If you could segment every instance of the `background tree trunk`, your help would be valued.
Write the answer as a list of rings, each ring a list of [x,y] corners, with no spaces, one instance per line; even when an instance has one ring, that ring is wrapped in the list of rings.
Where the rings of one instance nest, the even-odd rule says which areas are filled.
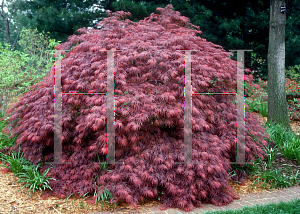
[[[3,2],[0,2],[0,14],[2,18],[3,23],[5,27],[5,30],[0,29],[0,30],[6,34],[6,39],[8,44],[11,44],[10,35],[9,28],[9,24],[10,22],[7,16],[6,15],[4,8],[5,7],[4,2],[4,0],[1,1]]]
[[[280,12],[282,6],[286,6],[285,1],[274,0],[270,0],[270,17],[269,36],[268,59],[268,121],[276,124],[280,124],[289,129],[291,129],[290,123],[288,115],[286,98],[285,83],[285,36],[286,14]]]
[[[7,5],[4,4],[4,0],[2,0],[0,3],[0,15],[2,18],[3,24],[6,30],[0,29],[1,32],[5,33],[6,37],[6,42],[11,45],[9,49],[12,50],[16,44],[20,31],[18,32],[17,37],[16,37],[14,42],[12,44],[11,39],[10,25],[11,23],[12,17],[11,13],[9,16],[5,11],[4,8],[8,8]],[[12,8],[12,11],[14,11],[14,8]],[[7,0],[6,2],[8,2]]]

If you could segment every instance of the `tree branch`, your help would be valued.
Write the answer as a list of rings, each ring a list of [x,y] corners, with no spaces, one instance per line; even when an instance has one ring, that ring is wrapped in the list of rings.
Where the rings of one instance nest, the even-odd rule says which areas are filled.
[[[3,18],[5,18],[4,7],[4,0],[2,0],[1,7],[0,5],[1,10],[0,13]]]
[[[21,31],[21,29],[18,33],[16,38],[12,46],[11,45],[11,49],[13,49],[15,45],[19,35]]]

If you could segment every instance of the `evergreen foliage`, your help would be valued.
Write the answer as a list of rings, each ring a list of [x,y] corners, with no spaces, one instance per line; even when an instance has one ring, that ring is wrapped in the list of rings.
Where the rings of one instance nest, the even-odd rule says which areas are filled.
[[[240,1],[230,0],[224,1],[198,0],[172,0],[172,5],[174,6],[174,10],[178,11],[184,16],[188,17],[194,25],[200,26],[203,32],[202,37],[214,43],[221,45],[225,50],[240,49],[252,49],[254,52],[246,52],[245,65],[253,71],[256,79],[260,78],[267,79],[267,59],[269,32],[270,1],[266,0],[250,1],[252,0]],[[300,17],[297,12],[300,10],[300,0],[286,0],[289,11],[287,15],[286,32],[286,68],[300,64],[300,49],[294,47],[299,47],[300,43],[299,35]],[[167,0],[113,0],[104,0],[103,4],[105,8],[114,11],[123,10],[132,14],[130,20],[134,21],[138,18],[145,17],[155,11],[156,7],[164,7],[171,1]]]
[[[235,96],[227,95],[193,95],[192,116],[192,129],[193,133],[192,160],[201,164],[174,164],[184,161],[184,84],[185,72],[184,52],[179,50],[201,50],[192,52],[192,76],[193,92],[235,92],[237,74],[235,61],[231,60],[228,53],[223,48],[197,36],[201,33],[198,27],[189,23],[189,19],[172,10],[172,4],[164,8],[157,8],[159,15],[153,13],[148,17],[136,23],[125,18],[131,14],[123,11],[113,12],[111,17],[105,18],[98,24],[101,29],[78,29],[82,35],[69,37],[67,42],[57,46],[59,50],[70,50],[62,61],[62,92],[74,91],[81,92],[106,93],[107,77],[107,53],[103,49],[118,49],[115,53],[115,124],[116,162],[125,162],[121,165],[109,165],[105,170],[97,160],[106,158],[106,95],[66,95],[62,97],[63,162],[71,162],[71,164],[60,164],[50,169],[49,176],[56,179],[48,182],[54,194],[63,198],[72,193],[83,195],[88,192],[95,193],[95,200],[108,189],[112,195],[111,202],[126,201],[135,207],[146,198],[158,197],[159,191],[163,193],[160,197],[163,204],[162,209],[173,206],[187,211],[204,203],[212,203],[216,205],[226,205],[239,197],[228,184],[230,177],[228,173],[231,169],[229,161],[236,161],[236,106],[234,102]],[[16,145],[11,148],[16,151],[20,147],[26,158],[35,164],[53,160],[54,130],[53,82],[54,76],[54,66],[46,79],[34,86],[37,90],[28,92],[9,111],[12,137],[18,135]],[[262,158],[265,153],[262,149],[266,142],[264,138],[265,131],[254,114],[245,111],[245,151],[246,161]],[[253,77],[246,74],[245,79],[249,83]],[[48,165],[42,165],[42,172],[47,169]]]
[[[20,24],[25,27],[36,28],[39,32],[43,31],[49,33],[50,38],[55,39],[58,41],[66,41],[69,36],[77,32],[77,28],[78,29],[84,26],[94,26],[93,21],[97,19],[99,21],[104,16],[104,12],[100,10],[100,4],[99,0],[87,0],[83,1],[79,0],[51,0],[47,1],[41,0],[27,0],[25,1],[21,0],[17,0],[9,6],[12,7],[17,8],[17,12],[13,13],[14,20]]]

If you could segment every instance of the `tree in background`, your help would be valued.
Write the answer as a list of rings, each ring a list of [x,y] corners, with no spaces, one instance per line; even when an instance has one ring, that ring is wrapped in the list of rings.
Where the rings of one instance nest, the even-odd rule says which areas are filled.
[[[153,12],[155,11],[158,5],[153,4],[153,2],[143,2],[145,1],[136,2],[128,0],[121,0],[117,1],[114,1],[112,4],[114,11],[122,11],[120,10],[127,11],[134,11],[131,18],[130,16],[129,19],[135,22],[137,22],[143,19],[148,16]]]
[[[281,6],[286,6],[285,0],[281,1],[277,0],[270,0],[270,22],[268,54],[268,121],[277,124],[281,124],[287,128],[291,129],[287,108],[286,96],[285,85],[285,35],[286,15],[284,11],[281,11]]]
[[[100,10],[100,6],[99,0],[88,0],[84,1],[78,0],[49,0],[51,1],[37,0],[26,1],[20,0],[16,0],[10,7],[16,8],[16,11],[13,13],[14,19],[21,23],[24,27],[37,28],[38,32],[49,32],[49,37],[58,41],[66,41],[69,36],[73,34],[77,34],[77,29],[78,29],[84,26],[92,26],[96,24],[103,16],[107,16]],[[96,23],[92,23],[97,19]]]
[[[156,8],[159,7],[164,7],[172,2],[172,0],[163,0],[141,1],[133,0],[135,1],[129,0],[120,0],[116,1],[108,0],[103,0],[102,3],[105,9],[111,10],[114,11],[119,11],[123,10],[124,11],[129,12],[133,15],[132,16],[127,18],[131,20],[132,21],[137,22],[144,19],[144,18],[149,16],[152,13],[157,13]]]
[[[288,10],[286,22],[286,31],[285,29],[286,35],[286,68],[296,66],[300,66],[300,18],[299,14],[300,8],[300,0],[287,0]],[[300,72],[297,73],[300,74]]]
[[[172,0],[172,5],[174,5],[174,10],[178,11],[183,15],[189,17],[192,23],[201,27],[202,32],[201,37],[218,44],[222,45],[226,50],[235,49],[254,49],[254,53],[246,53],[246,59],[250,59],[246,63],[247,67],[257,71],[266,75],[267,69],[266,58],[265,56],[267,51],[268,23],[268,15],[267,10],[269,6],[269,3],[265,4],[265,1],[261,0],[259,2],[245,1],[235,2],[237,1],[202,1],[200,2],[192,0]],[[122,10],[130,12],[133,15],[129,19],[133,21],[138,21],[139,18],[144,18],[154,12],[156,7],[163,7],[169,4],[170,0],[150,1],[137,1],[123,0],[117,1],[105,0],[103,4],[105,8],[113,11]]]
[[[127,17],[132,21],[138,21],[148,16],[152,13],[156,13],[156,8],[159,6],[165,6],[170,3],[171,3],[172,0],[150,0],[152,1],[146,0],[141,1],[135,0],[117,0],[119,1],[113,0],[102,0],[101,4],[102,4],[105,9],[113,11],[121,10],[128,11],[132,14],[132,17]]]
[[[14,6],[10,8],[12,13],[11,13],[6,12],[8,3],[5,3],[4,0],[3,0],[1,1],[0,2],[0,14],[1,18],[0,25],[0,33],[4,34],[6,38],[6,44],[7,42],[10,46],[8,47],[11,49],[13,49],[16,44],[20,31],[20,29],[17,34],[13,42],[11,38],[11,36],[12,22],[12,14],[15,10]],[[8,2],[13,2],[11,1],[5,1]],[[16,31],[15,29],[14,33]]]
[[[245,66],[256,72],[255,77],[262,77],[266,78],[267,74],[267,64],[266,60],[268,31],[268,12],[269,3],[266,3],[266,0],[254,1],[236,1],[232,0],[228,1],[215,1],[205,0],[200,2],[193,0],[187,1],[179,0],[175,0],[171,2],[174,4],[174,9],[180,11],[182,15],[189,17],[192,23],[201,27],[202,33],[201,37],[218,44],[222,45],[226,50],[235,49],[253,49],[253,52],[246,52],[245,62]],[[236,53],[234,53],[233,59],[236,59]]]
[[[226,50],[235,49],[253,49],[253,52],[246,52],[246,66],[253,71],[256,78],[261,77],[266,80],[268,72],[267,59],[269,32],[269,0],[264,0],[252,1],[248,0],[244,1],[221,1],[201,0],[201,2],[194,0],[172,0],[172,4],[174,9],[190,19],[192,23],[200,27],[202,32],[201,37],[218,44],[222,45]],[[300,26],[300,16],[297,15],[300,8],[300,0],[289,0],[288,4],[289,10],[286,30],[287,34],[286,41],[286,67],[300,65],[300,48],[294,48],[300,46],[300,34],[298,26]],[[164,7],[171,2],[168,0],[148,0],[144,1],[134,0],[133,1],[127,0],[114,1],[110,0],[103,0],[103,6],[112,11],[122,10],[130,12],[133,16],[128,19],[135,21],[142,17],[143,18],[154,12],[156,7]]]
[[[247,1],[243,1],[237,2],[232,0],[228,1],[219,1],[203,0],[200,2],[193,0],[172,0],[175,10],[181,12],[181,14],[190,18],[192,23],[201,27],[202,33],[201,37],[218,44],[222,45],[226,50],[235,49],[253,49],[253,52],[246,52],[246,66],[253,71],[256,78],[261,77],[267,80],[267,60],[269,28],[269,0]],[[100,2],[96,0],[91,0],[83,2],[75,0],[45,1],[38,0],[30,1],[13,0],[12,7],[19,9],[14,14],[16,20],[20,21],[23,25],[38,29],[39,32],[49,32],[50,37],[60,41],[65,41],[68,36],[73,34],[77,34],[76,29],[85,26],[94,26],[93,20],[100,19],[105,16],[99,9],[100,6],[112,11],[122,10],[131,12],[132,16],[129,19],[136,22],[148,16],[155,11],[156,7],[164,7],[171,2],[168,0],[143,1],[133,0],[105,0]],[[300,18],[297,14],[300,9],[300,0],[288,0],[289,10],[286,29],[286,68],[300,64],[300,48],[294,48],[300,46],[300,34],[298,26],[300,25]],[[93,12],[92,7],[95,9]]]

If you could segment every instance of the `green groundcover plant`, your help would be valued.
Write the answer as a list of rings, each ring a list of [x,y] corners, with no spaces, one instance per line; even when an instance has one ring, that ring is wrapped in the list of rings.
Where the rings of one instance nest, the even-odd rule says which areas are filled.
[[[4,165],[0,165],[2,167],[8,168],[10,170],[18,177],[20,178],[17,182],[25,183],[22,188],[17,191],[19,191],[25,187],[29,187],[28,193],[29,192],[33,193],[39,190],[44,190],[48,188],[52,190],[48,185],[49,179],[55,179],[53,178],[46,177],[46,175],[51,168],[48,168],[41,176],[38,168],[39,168],[41,163],[36,166],[35,166],[30,162],[24,158],[22,152],[21,154],[19,149],[18,153],[12,152],[10,154],[6,155],[2,153],[0,153],[0,157],[3,163],[7,163],[9,166]]]

